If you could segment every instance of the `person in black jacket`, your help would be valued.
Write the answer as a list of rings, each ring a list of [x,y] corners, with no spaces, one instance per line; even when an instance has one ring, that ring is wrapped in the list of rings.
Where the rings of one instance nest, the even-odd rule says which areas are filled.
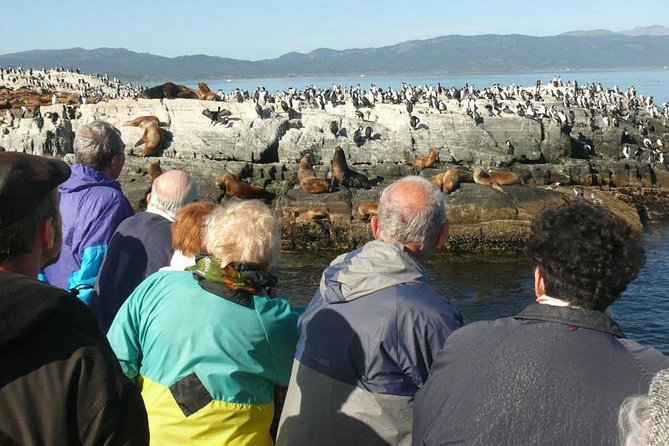
[[[470,324],[454,332],[447,340],[445,348],[434,361],[427,383],[415,397],[413,445],[567,445],[617,445],[617,416],[622,402],[629,396],[647,392],[653,375],[658,371],[669,366],[669,359],[658,351],[627,339],[606,309],[616,300],[636,276],[645,261],[639,235],[627,223],[603,209],[581,201],[546,210],[533,222],[529,242],[529,249],[534,259],[534,284],[536,301],[514,317]]]
[[[148,196],[148,206],[145,212],[140,212],[124,220],[112,235],[91,296],[90,307],[102,325],[103,331],[107,332],[118,311],[127,298],[144,279],[161,268],[170,264],[173,254],[171,235],[171,228],[176,214],[184,205],[197,199],[197,187],[193,178],[182,170],[170,170],[159,175],[152,184],[151,192]]]
[[[0,445],[146,445],[149,441],[147,417],[141,397],[135,386],[127,380],[97,321],[84,303],[68,292],[40,282],[36,278],[39,270],[58,258],[62,239],[57,186],[70,176],[70,167],[62,161],[29,154],[5,152],[0,155]]]

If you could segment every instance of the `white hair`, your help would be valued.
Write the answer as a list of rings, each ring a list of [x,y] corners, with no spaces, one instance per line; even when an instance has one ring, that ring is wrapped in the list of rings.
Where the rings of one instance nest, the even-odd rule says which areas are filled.
[[[649,436],[651,419],[650,400],[647,395],[640,395],[627,398],[621,406],[618,418],[618,424],[620,435],[620,442],[621,446],[645,446],[651,444]]]
[[[446,212],[443,194],[425,179],[417,176],[408,176],[397,181],[384,189],[379,200],[378,215],[379,232],[384,239],[395,240],[403,244],[414,243],[418,245],[423,256],[429,256],[433,251],[442,226],[446,223]]]
[[[267,270],[271,268],[277,260],[281,244],[281,231],[279,222],[268,207],[259,200],[246,200],[235,202],[215,209],[204,221],[204,240],[208,253],[220,259],[222,267],[234,262],[258,265]]]
[[[122,154],[124,150],[125,146],[121,138],[120,131],[115,127],[107,122],[98,120],[86,125],[82,126],[77,133],[73,144],[76,162],[85,166],[101,171],[110,166],[113,158]]]
[[[173,218],[176,214],[184,205],[197,200],[197,186],[193,178],[185,172],[180,170],[170,170],[159,175],[152,184],[151,192],[150,205],[169,215]]]

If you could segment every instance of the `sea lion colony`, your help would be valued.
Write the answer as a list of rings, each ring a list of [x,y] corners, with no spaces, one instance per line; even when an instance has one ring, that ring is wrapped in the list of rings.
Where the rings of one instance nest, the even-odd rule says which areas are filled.
[[[416,133],[427,127],[416,116],[416,112],[441,114],[447,111],[466,114],[478,125],[489,119],[502,119],[509,114],[535,120],[550,120],[568,132],[578,113],[584,113],[593,126],[596,115],[608,126],[618,126],[623,122],[634,125],[639,134],[623,134],[627,139],[624,148],[633,155],[621,151],[621,157],[647,158],[651,163],[664,162],[664,143],[651,121],[642,117],[669,118],[669,104],[656,105],[651,97],[637,95],[633,86],[622,92],[615,86],[607,90],[599,84],[581,85],[575,82],[564,84],[558,76],[547,85],[524,88],[513,84],[506,87],[495,85],[479,89],[467,84],[461,88],[426,85],[413,86],[403,82],[400,89],[382,89],[372,84],[367,91],[358,85],[347,88],[337,85],[324,89],[309,86],[303,90],[291,88],[271,94],[262,86],[251,92],[237,89],[227,94],[220,90],[214,94],[205,83],[198,83],[198,90],[168,82],[148,89],[122,84],[116,79],[109,80],[107,75],[84,75],[74,70],[53,69],[47,70],[23,70],[19,68],[0,69],[0,94],[15,96],[0,103],[6,110],[0,121],[4,134],[10,131],[24,118],[40,119],[39,106],[45,101],[52,103],[66,100],[74,105],[60,114],[52,113],[48,117],[54,125],[61,119],[76,119],[76,106],[84,103],[129,96],[166,99],[179,97],[241,103],[247,101],[255,103],[259,118],[283,114],[294,117],[306,108],[333,110],[343,105],[352,105],[360,125],[355,129],[346,129],[337,121],[331,121],[329,130],[335,138],[351,138],[357,147],[363,147],[367,141],[381,138],[373,127],[373,109],[378,104],[399,104],[397,113],[406,113],[408,126]],[[369,188],[369,181],[366,176],[348,167],[344,150],[338,147],[333,156],[330,187],[325,187],[327,180],[310,175],[299,180],[300,186],[310,193],[324,193],[338,186]],[[164,142],[164,132],[158,119],[145,120],[140,117],[125,123],[142,127],[145,131],[138,144],[145,144],[141,156],[155,156]],[[461,182],[472,182],[473,174],[463,169],[452,169],[435,176],[434,183],[446,193],[453,192]],[[228,110],[219,106],[216,111],[205,108],[201,111],[215,126],[219,124],[229,127],[238,119]],[[431,149],[429,153],[410,162],[417,169],[432,167],[438,160],[439,150]],[[498,188],[502,185],[478,175],[482,182]],[[10,89],[11,85],[32,88],[36,91]],[[513,141],[506,141],[508,154],[513,154]],[[586,150],[594,150],[586,140],[581,142]],[[34,106],[32,111],[21,99]]]

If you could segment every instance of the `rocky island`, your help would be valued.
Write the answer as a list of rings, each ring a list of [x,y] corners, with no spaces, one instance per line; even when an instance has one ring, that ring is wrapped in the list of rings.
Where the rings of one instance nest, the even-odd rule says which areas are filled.
[[[558,79],[524,88],[519,86],[404,86],[396,90],[375,87],[341,86],[270,92],[260,87],[254,91],[210,92],[204,83],[182,91],[190,97],[144,99],[140,89],[100,75],[87,75],[68,70],[30,70],[4,69],[0,83],[0,149],[72,158],[72,142],[79,126],[100,118],[120,128],[128,157],[120,181],[131,202],[138,203],[149,187],[148,173],[151,163],[159,160],[163,171],[179,167],[197,178],[201,200],[221,200],[221,192],[214,179],[227,171],[244,181],[264,188],[272,197],[272,205],[283,224],[283,247],[290,250],[347,250],[372,238],[366,215],[359,214],[359,204],[375,201],[383,187],[401,176],[416,174],[430,178],[453,167],[468,171],[478,169],[516,173],[521,183],[497,188],[464,181],[446,197],[450,230],[447,249],[457,251],[522,251],[532,218],[543,208],[579,198],[606,207],[640,229],[648,222],[664,220],[669,216],[669,179],[664,152],[669,136],[669,106],[656,104],[630,87],[622,90],[615,86],[580,85]],[[343,150],[349,167],[369,178],[368,188],[336,187],[329,192],[312,194],[299,187],[298,166],[304,154],[309,153],[316,177],[331,180],[331,162],[337,146]],[[160,143],[149,151],[144,128],[124,124],[143,116],[155,116]],[[411,162],[431,152],[439,155],[429,167]]]

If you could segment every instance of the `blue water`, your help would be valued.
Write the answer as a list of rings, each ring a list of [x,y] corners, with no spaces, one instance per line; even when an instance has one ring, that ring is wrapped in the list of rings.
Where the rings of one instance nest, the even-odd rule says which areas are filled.
[[[291,87],[301,89],[309,85],[314,85],[318,88],[328,88],[334,83],[346,87],[359,84],[363,88],[369,88],[371,83],[385,89],[389,87],[396,89],[400,87],[402,81],[415,85],[427,84],[436,85],[438,81],[445,87],[461,87],[468,84],[481,88],[498,83],[503,86],[514,83],[520,85],[533,86],[538,78],[544,83],[550,82],[554,76],[561,75],[563,81],[576,80],[581,84],[585,83],[600,82],[606,89],[618,85],[621,91],[633,85],[639,95],[653,95],[656,105],[669,101],[669,68],[659,69],[620,71],[591,71],[545,72],[470,74],[456,74],[430,75],[410,74],[345,76],[300,77],[253,79],[221,79],[207,80],[209,87],[214,91],[221,89],[228,94],[236,88],[252,91],[257,87],[263,86],[270,92],[286,90]],[[186,85],[195,87],[202,79],[181,82]]]
[[[428,266],[435,288],[449,299],[462,312],[466,323],[474,321],[515,315],[534,300],[532,264],[526,257],[514,255],[451,254],[446,253],[438,255],[429,262]],[[669,354],[669,276],[666,271],[669,260],[669,226],[647,228],[644,234],[644,246],[646,250],[646,262],[638,277],[610,309],[627,337]],[[318,255],[284,253],[278,273],[281,285],[281,295],[288,296],[295,305],[301,306],[307,304],[318,285],[323,268],[335,257],[337,253],[326,253]]]

